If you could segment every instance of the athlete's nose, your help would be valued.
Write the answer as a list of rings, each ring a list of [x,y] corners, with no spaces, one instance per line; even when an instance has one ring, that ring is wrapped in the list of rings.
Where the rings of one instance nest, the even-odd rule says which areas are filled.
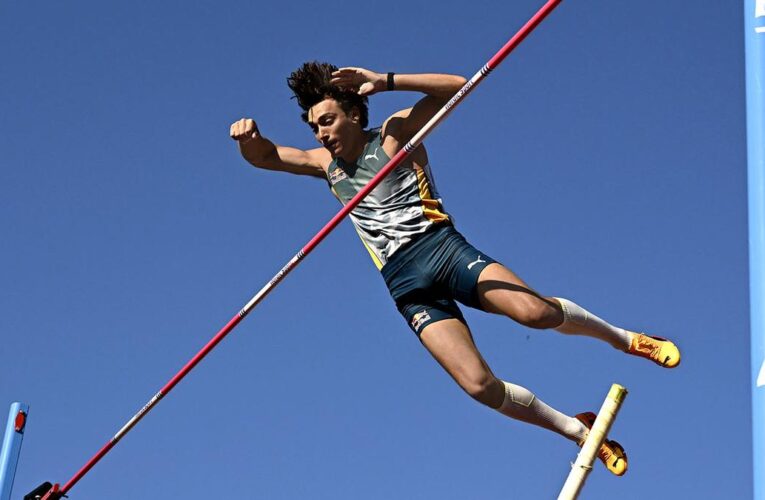
[[[326,145],[329,141],[329,133],[327,129],[320,129],[319,132],[319,138],[320,142]]]

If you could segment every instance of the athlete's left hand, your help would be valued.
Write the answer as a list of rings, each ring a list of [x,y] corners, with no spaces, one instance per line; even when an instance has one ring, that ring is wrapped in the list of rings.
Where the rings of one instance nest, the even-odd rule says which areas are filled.
[[[359,95],[367,96],[387,89],[387,75],[383,75],[363,68],[349,67],[339,69],[332,74],[331,84],[356,90]]]

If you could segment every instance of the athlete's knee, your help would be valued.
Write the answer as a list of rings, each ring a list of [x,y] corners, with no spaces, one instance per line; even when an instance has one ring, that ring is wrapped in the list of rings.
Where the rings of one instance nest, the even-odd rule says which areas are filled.
[[[463,390],[473,399],[485,405],[495,408],[501,405],[503,398],[504,391],[502,382],[489,372],[488,371],[462,377],[458,381]]]
[[[559,303],[552,298],[536,297],[524,301],[514,315],[513,319],[530,328],[543,329],[553,328],[561,324],[563,320],[563,315]]]

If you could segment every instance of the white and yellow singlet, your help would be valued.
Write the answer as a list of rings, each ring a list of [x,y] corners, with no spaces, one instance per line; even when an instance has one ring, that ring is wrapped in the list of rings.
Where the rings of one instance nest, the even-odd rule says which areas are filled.
[[[351,211],[350,216],[357,232],[378,269],[382,268],[390,257],[401,247],[435,223],[450,220],[449,215],[444,211],[428,165],[421,167],[414,164],[411,159],[406,159],[383,179],[368,196]],[[379,128],[369,131],[370,138],[355,163],[349,163],[340,158],[333,159],[327,171],[327,178],[333,193],[345,205],[391,160],[381,147],[381,132]]]

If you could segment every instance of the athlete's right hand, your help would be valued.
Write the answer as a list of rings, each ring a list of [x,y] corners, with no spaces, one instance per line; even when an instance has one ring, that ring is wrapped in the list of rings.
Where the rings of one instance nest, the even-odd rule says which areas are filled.
[[[230,133],[231,138],[237,141],[241,144],[245,144],[253,140],[261,138],[261,136],[256,123],[251,119],[247,118],[243,118],[231,124]]]

